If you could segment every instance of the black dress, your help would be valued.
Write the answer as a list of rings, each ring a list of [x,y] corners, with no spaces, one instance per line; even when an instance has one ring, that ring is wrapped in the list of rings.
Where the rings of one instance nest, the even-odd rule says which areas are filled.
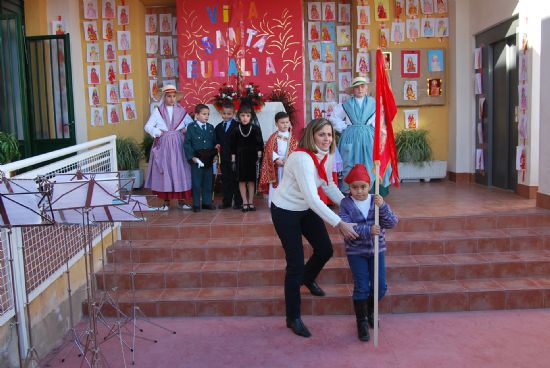
[[[237,177],[239,181],[256,182],[256,163],[258,159],[258,151],[263,151],[263,140],[260,127],[250,123],[246,125],[239,123],[237,129],[234,129],[231,135],[230,141],[231,149],[231,153],[236,155]]]

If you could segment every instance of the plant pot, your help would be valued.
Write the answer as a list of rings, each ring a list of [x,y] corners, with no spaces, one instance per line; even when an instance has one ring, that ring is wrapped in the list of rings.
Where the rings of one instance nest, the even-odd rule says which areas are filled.
[[[122,179],[129,179],[133,178],[134,180],[133,186],[130,185],[130,183],[123,184],[123,189],[127,191],[129,191],[132,189],[137,189],[142,187],[144,178],[143,171],[142,169],[136,169],[138,170],[133,170],[119,171],[121,180]]]
[[[433,160],[435,161],[428,161],[420,163],[407,163],[399,162],[398,166],[400,181],[408,180],[415,181],[423,180],[424,182],[428,182],[432,179],[441,179],[445,178],[447,169],[447,162],[445,161]]]

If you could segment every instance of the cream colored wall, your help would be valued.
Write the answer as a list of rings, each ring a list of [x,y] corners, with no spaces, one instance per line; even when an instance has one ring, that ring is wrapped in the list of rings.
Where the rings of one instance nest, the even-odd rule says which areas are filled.
[[[550,69],[548,67],[541,69],[540,78],[540,85],[547,88],[541,88],[540,101],[547,102],[540,105],[540,125],[539,144],[540,150],[539,161],[539,193],[550,195],[550,145],[548,141],[550,137],[550,105],[547,101],[550,101],[550,76]],[[541,31],[540,64],[546,66],[550,65],[550,15],[547,14],[542,20]]]

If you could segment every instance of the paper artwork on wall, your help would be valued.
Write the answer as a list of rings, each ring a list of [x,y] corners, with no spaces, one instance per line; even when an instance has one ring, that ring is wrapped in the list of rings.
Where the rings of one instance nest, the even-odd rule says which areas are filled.
[[[146,14],[145,17],[145,25],[146,33],[156,33],[157,29],[158,19],[156,14]]]
[[[149,80],[149,88],[150,98],[157,100],[159,96],[159,87],[156,80]]]
[[[85,19],[98,19],[98,11],[97,0],[83,0],[83,4],[84,16]]]
[[[351,68],[351,51],[338,51],[338,69],[343,70],[350,70]]]
[[[521,171],[525,170],[525,146],[523,145],[520,145],[516,146],[516,169],[517,171]]]
[[[449,36],[449,30],[448,32],[449,24],[448,18],[434,18],[434,19],[436,26],[435,30],[436,30],[435,36],[440,38]]]
[[[428,15],[433,14],[434,10],[434,7],[433,0],[421,0],[421,10],[423,14]]]
[[[418,18],[414,19],[407,19],[406,23],[407,29],[407,38],[414,40],[418,38],[419,38],[420,34],[419,30],[420,26],[420,22]]]
[[[351,41],[350,26],[348,25],[340,25],[336,27],[337,29],[337,45],[340,46],[349,46],[351,45]]]
[[[527,111],[528,101],[527,103],[528,88],[527,84],[523,84],[518,86],[518,94],[520,102],[520,109],[525,111],[526,109]]]
[[[325,114],[324,117],[326,118],[330,118],[333,114],[334,110],[336,106],[336,102],[326,102],[324,105]]]
[[[308,40],[311,41],[319,41],[320,39],[320,22],[310,22],[312,21],[308,22]]]
[[[370,6],[366,5],[362,5],[364,6],[358,6],[356,7],[358,20],[357,25],[361,26],[370,25],[371,23]]]
[[[120,122],[120,118],[119,105],[117,104],[108,104],[107,107],[107,120],[108,124],[115,124]]]
[[[427,95],[433,97],[438,97],[442,95],[442,79],[438,78],[432,78],[427,80]]]
[[[117,67],[115,62],[106,62],[105,65],[105,72],[106,70],[105,77],[105,81],[108,82],[112,83],[115,82],[116,78],[116,69]]]
[[[103,0],[102,3],[103,3],[102,12],[102,17],[108,19],[114,19],[115,17],[115,8],[114,3],[115,5],[115,0]]]
[[[117,21],[118,25],[128,25],[129,23],[129,6],[125,5],[126,6],[117,6]]]
[[[178,35],[177,28],[177,19],[176,17],[172,17],[172,34],[173,36],[177,36]]]
[[[324,103],[318,102],[313,102],[311,105],[312,120],[313,119],[315,119],[322,118],[324,114]]]
[[[528,62],[528,54],[524,53],[520,53],[519,58],[519,82],[527,82],[528,78],[527,66]]]
[[[118,57],[119,61],[119,72],[122,74],[130,74],[132,71],[131,55],[123,55]]]
[[[311,86],[311,100],[314,101],[319,102],[323,101],[323,95],[322,88],[323,90],[321,83],[314,82]]]
[[[380,34],[379,41],[379,45],[381,48],[385,48],[388,47],[388,43],[390,39],[390,30],[387,28],[381,28],[379,31],[379,36]]]
[[[385,69],[388,70],[392,70],[392,52],[387,51],[389,52],[384,52],[382,53],[385,61]]]
[[[325,96],[325,101],[330,102],[335,102],[336,100],[336,88],[335,83],[331,82],[332,83],[327,83],[325,87],[325,91],[324,98]]]
[[[479,97],[478,102],[478,117],[480,120],[484,118],[485,116],[485,97]]]
[[[91,126],[102,126],[104,125],[103,114],[103,108],[101,107],[92,107],[90,110],[91,122]]]
[[[310,65],[310,80],[318,82],[322,81],[323,77],[322,72],[322,63],[318,62],[311,62]]]
[[[518,131],[520,139],[526,139],[527,137],[528,118],[528,114],[524,111],[520,110],[519,115]]]
[[[322,20],[325,21],[334,21],[336,20],[335,11],[335,2],[322,2]]]
[[[131,36],[129,31],[117,31],[117,39],[118,49],[122,51],[126,51],[131,49]]]
[[[114,31],[113,22],[112,20],[103,20],[102,23],[102,37],[104,40],[111,41],[113,40]]]
[[[413,109],[409,110],[404,110],[405,128],[408,129],[417,129],[419,128],[419,124],[418,109]]]
[[[357,49],[367,50],[369,48],[370,42],[370,30],[362,29],[358,29],[357,32],[357,41],[356,45]]]
[[[340,91],[345,91],[350,87],[351,81],[351,72],[340,72],[338,76],[339,88]]]
[[[122,102],[122,105],[123,119],[127,121],[137,119],[135,102],[133,101],[130,101],[126,102]]]
[[[370,72],[370,63],[369,54],[367,53],[359,52],[361,53],[357,53],[356,60],[356,72],[359,76],[366,77],[367,77],[369,72]]]
[[[104,48],[104,55],[105,61],[111,61],[116,59],[116,50],[115,52],[116,46],[114,42],[104,42],[103,46]]]
[[[322,80],[326,82],[331,82],[335,80],[335,63],[324,63],[322,67]]]
[[[99,65],[94,65],[92,66],[87,66],[88,84],[93,84],[91,85],[99,84],[100,82],[100,70]]]
[[[480,48],[475,48],[474,53],[474,70],[477,70],[482,68],[482,49]]]
[[[333,22],[330,22],[326,23],[322,23],[321,26],[321,41],[329,41],[333,42],[336,41],[335,28],[335,23]]]
[[[435,19],[433,18],[422,18],[421,23],[421,36],[426,38],[430,38],[435,36],[434,30],[435,24]]]
[[[99,44],[95,43],[88,43],[86,44],[87,52],[87,62],[98,62],[100,61],[100,57]]]
[[[174,59],[164,59],[160,62],[162,62],[162,72],[163,70],[162,76],[165,78],[171,78],[175,77]]]
[[[335,62],[335,47],[334,43],[323,43],[321,47],[321,60],[326,63],[330,63]]]
[[[477,123],[477,134],[478,142],[479,144],[483,144],[484,140],[483,131],[483,124],[481,123]]]
[[[171,33],[172,31],[172,15],[170,14],[160,14],[159,16],[160,28],[160,32],[165,33]]]
[[[351,8],[350,4],[338,4],[338,21],[342,23],[349,23],[351,19]]]
[[[157,54],[158,50],[158,36],[154,35],[155,36],[146,36],[146,53],[149,54]]]
[[[310,42],[308,43],[308,47],[309,53],[308,51],[310,61],[321,61],[321,43],[319,42]]]
[[[427,53],[428,71],[431,72],[443,72],[444,70],[444,54],[442,49],[437,49],[435,50],[428,50]]]
[[[161,51],[161,55],[166,56],[172,56],[172,37],[170,36],[161,36],[160,39]]]
[[[51,33],[49,34],[56,35],[61,35],[65,34],[65,29],[66,29],[64,20],[55,20],[50,22],[51,26]]]
[[[338,102],[341,104],[345,103],[351,96],[348,94],[344,94],[340,93],[339,95],[338,93]]]
[[[124,79],[126,80],[121,80],[119,81],[121,98],[130,99],[134,98],[134,94],[133,81],[132,79]]]
[[[406,101],[416,101],[417,99],[418,94],[417,81],[413,80],[406,80],[404,81],[403,94],[403,99]]]
[[[88,89],[89,105],[92,106],[96,106],[100,105],[100,101],[98,88],[95,86],[89,86]]]
[[[387,21],[389,18],[389,0],[376,0],[375,3],[375,10],[374,8],[375,16],[375,20],[378,21]]]
[[[419,14],[419,0],[406,0],[406,15],[409,17],[418,16]]]
[[[401,17],[405,8],[405,0],[395,0],[394,3],[394,10],[395,18],[398,19]]]
[[[395,43],[402,43],[404,40],[404,22],[399,21],[397,22],[392,22],[391,37],[391,41]]]
[[[82,23],[84,29],[85,41],[90,42],[96,41],[98,40],[97,27],[97,22],[93,21],[90,22],[86,21]]]
[[[420,50],[401,50],[401,76],[404,78],[418,78],[420,75]]]
[[[320,16],[321,8],[321,3],[319,2],[309,2],[308,5],[308,19],[313,21],[317,21],[321,20],[321,14]]]
[[[446,0],[435,0],[435,11],[438,13],[447,13],[448,11],[448,1]]]
[[[107,103],[111,104],[115,104],[119,102],[120,98],[119,97],[119,92],[118,85],[116,84],[108,84],[106,85]]]
[[[479,95],[483,93],[482,82],[482,77],[481,73],[475,73],[474,87],[476,96],[477,95]]]

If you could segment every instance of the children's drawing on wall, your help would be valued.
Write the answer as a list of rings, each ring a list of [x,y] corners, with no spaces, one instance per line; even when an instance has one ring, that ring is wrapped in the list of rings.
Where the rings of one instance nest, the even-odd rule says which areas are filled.
[[[108,104],[107,107],[107,120],[108,124],[115,124],[120,122],[120,118],[119,105],[117,104]]]
[[[171,14],[160,14],[159,16],[160,28],[160,32],[165,33],[171,33],[172,31],[172,18]]]
[[[526,82],[528,79],[527,66],[528,58],[528,54],[520,53],[519,60],[519,82]]]
[[[336,20],[335,11],[335,2],[323,2],[322,5],[322,20],[325,21],[334,21]]]
[[[340,46],[349,46],[351,45],[350,26],[348,25],[346,26],[337,26],[337,45]]]
[[[128,25],[129,23],[129,6],[125,5],[127,6],[117,6],[117,21],[119,25]]]
[[[351,19],[350,14],[350,8],[351,10],[350,4],[338,4],[338,21],[342,23],[349,23]]]
[[[164,56],[171,56],[172,54],[172,37],[170,36],[161,36],[160,39],[161,50],[161,54]]]
[[[417,19],[407,19],[406,23],[407,27],[407,38],[414,40],[420,37],[420,23],[419,19],[415,18]]]
[[[148,74],[149,77],[157,77],[158,73],[157,60],[156,58],[147,58],[147,62]]]
[[[156,80],[149,80],[149,84],[150,98],[154,100],[158,100],[159,96],[159,88],[158,84]]]
[[[420,75],[420,50],[405,50],[401,52],[401,57],[402,61],[401,66],[401,76],[405,78],[418,78]]]
[[[132,68],[131,57],[130,55],[121,55],[123,56],[119,56],[119,72],[122,74],[127,74],[131,73]]]
[[[322,118],[324,114],[324,103],[317,102],[313,102],[311,105],[312,120],[313,119],[315,119]]]
[[[58,19],[53,21],[51,21],[51,33],[49,34],[56,35],[61,35],[65,34],[65,24],[64,20],[61,19],[61,17],[58,17]]]
[[[448,5],[448,1],[446,0],[435,0],[435,11],[438,13],[447,13]]]
[[[334,22],[331,22],[327,23],[322,23],[321,28],[321,41],[336,41],[335,30],[335,26]]]
[[[320,13],[321,9],[321,5],[320,2],[309,2],[308,5],[308,19],[313,21],[317,21],[321,20],[321,16]]]
[[[520,104],[520,109],[525,111],[526,110],[527,110],[528,103],[527,100],[528,92],[528,88],[527,84],[523,84],[519,86],[518,85]]]
[[[392,22],[391,39],[392,42],[397,43],[402,43],[404,40],[404,22],[398,21],[396,22]]]
[[[527,137],[528,118],[528,114],[524,111],[520,111],[519,116],[519,122],[518,126],[519,138],[522,139],[526,139]]]
[[[370,25],[371,23],[370,6],[366,5],[361,5],[363,6],[358,6],[356,7],[357,11],[358,23],[357,23],[359,26]]]
[[[428,79],[428,95],[432,97],[438,97],[442,95],[442,79],[436,78],[432,78],[434,79]]]
[[[93,43],[88,43],[86,44],[87,52],[87,62],[99,62],[100,58],[99,48],[99,44]]]
[[[115,104],[119,102],[120,98],[119,97],[119,92],[118,85],[116,84],[107,84],[106,87],[107,99],[107,103],[111,104]]]
[[[427,50],[428,71],[431,72],[443,72],[444,70],[444,57],[443,50],[441,49],[438,49],[434,50]]]
[[[167,78],[171,78],[175,77],[174,59],[163,59],[162,62],[163,77]]]
[[[310,80],[318,82],[322,81],[323,77],[322,72],[322,63],[318,62],[311,62],[310,65]]]
[[[97,23],[94,21],[90,22],[83,22],[85,41],[89,42],[96,41],[98,40],[97,29]]]
[[[351,72],[342,72],[338,74],[339,88],[340,91],[344,91],[350,87],[351,79]]]
[[[332,115],[336,106],[336,102],[328,102],[324,104],[325,114],[325,118],[330,118]]]
[[[427,38],[434,37],[434,33],[435,19],[433,18],[422,18],[421,23],[421,36]]]
[[[104,40],[111,41],[113,40],[113,33],[114,35],[113,26],[113,21],[111,20],[103,20],[102,23],[102,35]]]
[[[114,19],[115,17],[114,7],[115,1],[113,0],[103,0],[103,5],[102,10],[103,18],[110,19]]]
[[[178,46],[177,45],[177,38],[173,37],[172,40],[172,54],[173,56],[177,56],[178,55],[177,50]]]
[[[322,88],[323,90],[321,83],[313,82],[311,88],[311,100],[314,101],[319,102],[323,101],[323,97]]]
[[[394,9],[395,13],[395,18],[398,19],[403,15],[403,11],[405,8],[405,0],[395,0],[395,7]]]
[[[321,48],[321,43],[319,42],[310,42],[308,43],[309,53],[309,60],[312,61],[320,61],[321,59],[321,52],[320,54]]]
[[[146,36],[146,53],[149,54],[156,54],[158,51],[158,36],[154,35],[156,36]]]
[[[404,110],[405,128],[408,129],[417,129],[419,128],[418,109],[413,109],[411,110]]]
[[[320,39],[320,22],[308,22],[308,40],[311,41],[319,41]]]
[[[388,47],[388,42],[390,39],[390,30],[387,28],[381,28],[379,32],[380,37],[379,40],[379,44],[381,48],[385,48]]]
[[[482,48],[476,48],[474,51],[474,70],[477,70],[482,68]]]
[[[322,76],[323,74],[322,80],[326,82],[331,82],[335,80],[335,63],[324,63],[322,67]]]
[[[84,18],[87,19],[98,19],[98,11],[97,0],[83,0]]]
[[[474,91],[476,95],[479,95],[483,93],[482,78],[482,77],[481,73],[477,73],[475,74],[474,85]]]
[[[402,98],[406,101],[416,101],[418,96],[417,89],[417,81],[411,80],[405,80],[404,82],[403,93],[404,97]]]
[[[121,80],[119,81],[120,85],[121,97],[126,99],[130,99],[134,98],[134,92],[133,81],[132,79],[128,79],[126,80]]]
[[[117,33],[118,49],[122,51],[129,50],[130,50],[131,46],[130,47],[131,43],[130,32],[128,31],[117,31]]]
[[[116,69],[117,67],[115,62],[106,62],[105,65],[105,71],[106,69],[105,77],[106,81],[112,83],[116,80]]]
[[[390,52],[384,52],[382,53],[384,58],[385,64],[385,69],[388,70],[392,70],[392,53]]]
[[[116,56],[115,51],[115,46],[114,42],[104,42],[103,46],[104,48],[104,55],[105,61],[110,61],[115,60]]]
[[[358,29],[357,32],[357,49],[361,49],[366,50],[369,48],[370,42],[370,30],[362,29]]]
[[[330,102],[335,102],[336,100],[336,90],[335,83],[327,83],[325,87],[325,101]]]
[[[88,87],[89,105],[92,106],[96,106],[100,105],[100,102],[98,88],[95,86],[90,86]]]
[[[477,133],[478,143],[481,144],[484,142],[483,125],[482,123],[477,123]]]
[[[322,61],[328,63],[335,62],[334,56],[335,54],[335,47],[334,43],[325,43],[323,44],[322,45]]]
[[[478,102],[478,119],[480,120],[484,118],[485,116],[485,102],[486,98],[484,97],[479,97]]]
[[[156,33],[157,31],[157,15],[155,14],[147,14],[145,17],[145,27],[146,33]]]
[[[103,108],[99,107],[94,107],[92,108],[91,109],[91,115],[90,113],[91,119],[91,126],[102,126],[104,125],[103,114]]]
[[[370,72],[370,64],[369,55],[370,54],[361,52],[362,53],[357,53],[356,60],[356,72],[359,76],[364,77],[368,77],[368,73]]]
[[[418,16],[419,14],[419,0],[406,0],[406,15],[409,17]]]
[[[351,51],[338,51],[338,56],[339,54],[338,61],[338,69],[343,70],[347,70],[351,69]]]
[[[389,0],[376,0],[375,3],[375,20],[378,21],[385,21],[389,19]]]
[[[421,0],[421,9],[422,13],[426,15],[433,14],[434,11],[434,7],[433,0]]]
[[[88,84],[93,84],[93,85],[101,83],[100,82],[100,72],[99,65],[95,65],[91,66],[87,66],[88,82]]]
[[[436,32],[435,36],[438,37],[448,37],[449,35],[448,29],[449,27],[448,22],[448,18],[434,18],[434,22],[436,25]]]
[[[123,117],[126,121],[130,120],[134,120],[137,118],[136,113],[136,108],[135,103],[134,101],[130,101],[128,102],[122,102]]]

